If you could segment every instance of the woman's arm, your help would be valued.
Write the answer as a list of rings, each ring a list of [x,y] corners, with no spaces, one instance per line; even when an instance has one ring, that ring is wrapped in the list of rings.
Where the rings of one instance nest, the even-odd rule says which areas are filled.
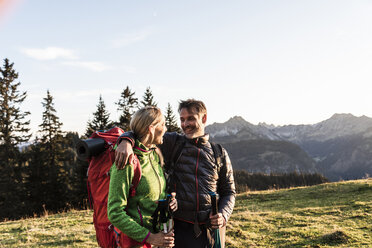
[[[128,236],[133,239],[144,244],[146,242],[153,245],[164,247],[174,247],[174,236],[173,231],[166,234],[162,233],[158,233],[154,234],[144,227],[140,225],[128,215],[125,210],[128,202],[129,190],[133,177],[134,170],[132,166],[128,165],[119,171],[114,163],[110,171],[110,183],[108,199],[107,211],[108,218],[112,224]]]
[[[118,170],[114,164],[111,169],[110,174],[110,184],[108,198],[107,212],[108,218],[112,224],[124,233],[133,239],[139,242],[143,242],[147,239],[150,234],[150,231],[144,227],[140,225],[128,215],[125,210],[127,206],[129,194],[129,190],[132,180],[134,171],[132,166],[130,165],[125,166],[122,170]]]

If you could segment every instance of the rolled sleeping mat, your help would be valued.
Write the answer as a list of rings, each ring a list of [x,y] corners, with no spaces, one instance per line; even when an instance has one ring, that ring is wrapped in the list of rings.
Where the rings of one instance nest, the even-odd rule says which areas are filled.
[[[99,154],[104,151],[105,147],[105,143],[104,139],[96,138],[92,139],[81,140],[77,143],[76,148],[78,159],[85,161],[93,156],[95,156]]]

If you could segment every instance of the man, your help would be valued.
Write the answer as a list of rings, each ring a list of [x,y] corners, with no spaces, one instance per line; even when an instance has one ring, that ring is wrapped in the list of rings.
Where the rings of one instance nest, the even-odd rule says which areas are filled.
[[[222,247],[224,247],[224,241],[226,224],[233,210],[235,202],[235,187],[231,162],[225,149],[222,149],[222,162],[219,164],[212,146],[209,141],[209,135],[205,133],[205,129],[207,118],[207,111],[203,102],[192,99],[180,102],[178,111],[180,115],[181,125],[184,135],[173,133],[165,133],[163,144],[159,146],[164,156],[166,168],[170,174],[171,180],[170,186],[171,190],[176,192],[178,204],[178,210],[174,213],[175,225],[175,247],[180,248],[187,247],[198,248],[211,247],[213,244],[214,229],[220,229]],[[120,143],[116,151],[116,157],[115,162],[120,167],[124,166],[128,157],[132,156],[133,135],[130,132],[123,135],[118,142]],[[212,216],[211,207],[211,198],[208,192],[215,192],[219,194],[218,210],[218,214]],[[176,152],[177,158],[174,158]],[[180,150],[179,154],[176,150]]]

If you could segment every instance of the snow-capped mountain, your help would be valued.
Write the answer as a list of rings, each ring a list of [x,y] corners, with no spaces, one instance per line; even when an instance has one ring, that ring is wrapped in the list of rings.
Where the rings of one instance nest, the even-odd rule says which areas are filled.
[[[365,132],[372,127],[372,118],[366,117],[367,116],[356,117],[351,114],[334,114],[331,118],[313,125],[290,125],[275,127],[271,128],[271,131],[278,135],[283,139],[297,143],[299,143],[310,140],[324,141],[340,137],[359,134]]]
[[[367,132],[372,135],[372,118],[367,117],[365,116],[357,117],[351,114],[334,114],[332,117],[324,121],[310,125],[287,125],[281,126],[269,125],[265,123],[260,123],[257,125],[251,124],[239,116],[235,116],[224,123],[214,123],[206,127],[206,132],[210,134],[211,138],[221,140],[225,138],[231,139],[231,136],[238,140],[262,139],[277,140],[285,140],[297,143],[310,140],[323,141],[340,137],[359,134],[362,133]]]
[[[351,114],[334,114],[332,117],[324,121],[310,125],[294,125],[276,126],[263,123],[256,125],[252,124],[237,116],[230,119],[224,123],[215,123],[206,127],[206,131],[210,134],[212,141],[224,144],[227,148],[232,149],[231,153],[231,157],[237,168],[241,168],[250,171],[274,172],[295,169],[297,171],[311,171],[314,164],[326,176],[332,180],[361,178],[368,174],[372,176],[372,118],[364,116],[358,117]],[[297,144],[299,149],[292,146],[291,143]],[[270,153],[270,158],[266,155]],[[307,157],[312,159],[312,163]]]
[[[227,122],[223,123],[214,123],[206,127],[206,132],[209,133],[211,138],[215,140],[221,140],[224,144],[224,140],[231,141],[233,137],[233,139],[237,141],[238,140],[267,139],[272,140],[280,140],[281,138],[277,135],[270,129],[263,125],[255,125],[248,122],[239,116],[231,117]]]

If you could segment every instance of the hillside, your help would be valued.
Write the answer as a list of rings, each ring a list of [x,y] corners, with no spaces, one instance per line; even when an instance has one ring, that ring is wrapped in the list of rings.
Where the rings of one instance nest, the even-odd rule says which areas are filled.
[[[264,173],[268,174],[273,173],[285,173],[292,172],[313,173],[317,172],[315,161],[303,150],[296,144],[285,141],[269,140],[260,139],[258,140],[246,140],[230,143],[223,144],[224,148],[228,151],[234,170],[245,170],[251,173]]]
[[[231,159],[235,168],[266,173],[279,171],[288,173],[294,171],[318,171],[333,181],[341,180],[360,179],[372,174],[371,154],[372,140],[372,118],[364,116],[358,117],[348,114],[335,114],[328,119],[312,125],[294,125],[276,126],[263,123],[254,125],[237,116],[230,119],[224,123],[215,123],[206,127],[206,131],[210,133],[211,139],[215,142],[222,143],[229,147],[235,146],[240,152],[227,150],[232,153]],[[298,151],[296,158],[292,157],[294,150]],[[279,144],[284,148],[279,150],[275,147]],[[246,148],[236,146],[243,143]],[[253,146],[254,151],[247,150]],[[293,144],[299,147],[294,149]]]
[[[316,162],[318,171],[327,177],[330,181],[336,181],[342,179],[346,180],[362,178],[372,174],[372,154],[371,150],[372,144],[372,137],[367,137],[364,135],[352,135],[350,136],[345,136],[336,138],[321,142],[322,141],[307,141],[302,143],[301,145]]]
[[[238,195],[234,212],[229,222],[228,227],[227,247],[325,247],[372,247],[372,179],[334,183],[329,183],[315,186],[273,191],[265,191],[249,192]],[[94,232],[92,222],[92,214],[91,210],[79,211],[74,210],[65,213],[21,220],[4,222],[0,223],[0,247],[96,247]]]

